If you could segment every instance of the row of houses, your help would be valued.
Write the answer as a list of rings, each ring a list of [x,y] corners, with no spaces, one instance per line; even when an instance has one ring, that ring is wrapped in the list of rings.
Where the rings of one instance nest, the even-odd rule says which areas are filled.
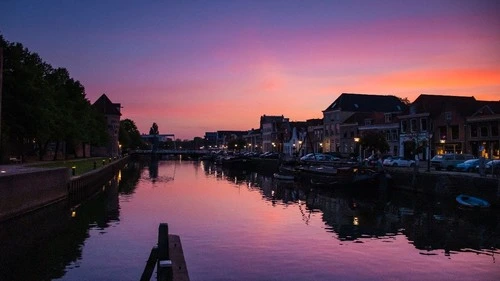
[[[335,152],[347,156],[361,153],[363,158],[374,151],[364,151],[358,143],[359,139],[370,132],[383,133],[389,146],[387,154],[411,158],[415,152],[420,160],[426,160],[436,154],[451,153],[467,153],[488,158],[500,158],[500,138],[499,132],[500,110],[500,101],[483,101],[470,97],[422,94],[414,102],[409,103],[393,95],[380,95],[343,93],[324,110],[322,119],[312,119],[304,121],[291,121],[284,116],[260,116],[260,128],[243,131],[228,131],[206,132],[205,137],[205,146],[216,149],[226,148],[234,139],[242,139],[246,146],[238,148],[250,151],[264,152],[275,151],[290,155],[314,152]]]

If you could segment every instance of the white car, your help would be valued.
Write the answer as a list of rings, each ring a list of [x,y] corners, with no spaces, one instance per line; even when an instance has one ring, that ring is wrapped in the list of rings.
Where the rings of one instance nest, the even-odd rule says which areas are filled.
[[[383,165],[385,166],[389,166],[398,167],[398,166],[403,167],[411,167],[415,166],[415,161],[413,160],[406,159],[402,157],[389,157],[383,161]]]

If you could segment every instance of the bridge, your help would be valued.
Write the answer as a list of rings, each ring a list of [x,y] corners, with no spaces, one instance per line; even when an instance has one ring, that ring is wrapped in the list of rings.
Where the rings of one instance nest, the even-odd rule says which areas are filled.
[[[180,149],[182,150],[174,149],[159,149],[155,151],[151,150],[138,150],[130,151],[130,154],[142,154],[144,155],[149,154],[170,155],[194,155],[201,156],[207,154],[211,153],[210,152],[209,150],[192,150]]]

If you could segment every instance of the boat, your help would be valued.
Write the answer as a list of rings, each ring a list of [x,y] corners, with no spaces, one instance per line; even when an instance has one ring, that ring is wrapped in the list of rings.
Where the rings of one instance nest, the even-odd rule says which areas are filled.
[[[294,176],[293,175],[289,175],[277,173],[275,173],[274,172],[273,177],[280,180],[294,180]]]
[[[463,194],[461,194],[456,197],[456,201],[462,206],[468,207],[471,208],[486,208],[490,207],[490,203],[487,201],[483,199],[476,197]]]

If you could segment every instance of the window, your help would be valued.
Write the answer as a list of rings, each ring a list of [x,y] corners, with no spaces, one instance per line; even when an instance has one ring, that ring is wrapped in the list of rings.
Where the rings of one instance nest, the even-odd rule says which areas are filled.
[[[410,123],[411,125],[411,132],[416,132],[417,130],[417,120],[415,119],[411,119]]]
[[[407,126],[408,126],[407,124],[407,120],[402,120],[401,123],[401,131],[402,133],[406,133],[408,129]]]
[[[439,126],[440,139],[442,140],[446,140],[447,138],[447,128],[445,126],[441,126],[440,128]]]
[[[427,131],[427,120],[426,118],[422,118],[421,120],[420,118],[420,123],[421,131]]]
[[[392,114],[390,113],[386,113],[385,116],[385,123],[389,123],[392,122]]]
[[[483,137],[487,137],[488,135],[488,128],[486,126],[482,126],[480,129],[480,136]]]
[[[451,126],[451,138],[455,140],[459,138],[459,131],[458,126]]]
[[[397,141],[398,139],[398,134],[397,130],[393,129],[392,131],[391,129],[392,135],[392,140],[393,140]]]
[[[471,137],[477,137],[478,135],[477,126],[475,125],[471,125],[471,134],[470,132]]]
[[[391,134],[390,130],[387,130],[386,133],[386,140],[389,141],[391,140]]]
[[[499,131],[498,124],[497,122],[493,122],[491,128],[491,136],[497,136],[499,135]]]
[[[372,120],[370,119],[366,119],[364,121],[366,126],[367,125],[371,125],[372,124]]]
[[[452,119],[452,112],[445,112],[445,120],[447,121],[451,121]]]

